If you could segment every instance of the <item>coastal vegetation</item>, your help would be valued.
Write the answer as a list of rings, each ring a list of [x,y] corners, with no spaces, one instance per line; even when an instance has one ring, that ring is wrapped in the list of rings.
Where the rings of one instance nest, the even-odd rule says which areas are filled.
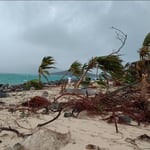
[[[74,61],[71,65],[70,67],[64,75],[63,78],[66,74],[67,76],[67,72],[71,72],[74,76],[78,77],[78,80],[75,85],[75,88],[78,88],[81,83],[85,83],[87,81],[85,81],[87,73],[91,71],[93,69],[97,69],[97,73],[98,71],[98,69],[102,71],[103,71],[104,74],[110,74],[113,80],[119,80],[122,78],[123,72],[123,67],[121,58],[119,54],[120,50],[122,49],[125,44],[127,37],[127,35],[125,34],[120,30],[114,27],[111,28],[114,30],[115,30],[117,38],[121,43],[121,46],[115,51],[114,51],[110,54],[103,56],[97,56],[93,57],[86,63],[82,65],[79,61]],[[99,75],[96,75],[98,80]],[[89,82],[88,80],[87,83]],[[100,83],[99,80],[98,82]]]
[[[136,62],[127,63],[124,67],[124,78],[126,82],[131,83],[129,82],[141,81],[142,77],[142,73],[147,74],[147,80],[150,80],[150,33],[148,33],[145,37],[143,41],[142,46],[139,50],[138,52],[139,54],[139,60],[135,61]]]
[[[82,73],[82,64],[78,61],[74,61],[70,66],[68,70],[66,71],[65,72],[61,79],[60,80],[64,79],[65,75],[66,77],[68,73],[70,73],[74,76],[78,78]]]
[[[82,73],[78,81],[75,86],[75,88],[78,88],[80,84],[84,79],[86,75],[88,72],[89,71],[95,67],[96,65],[96,58],[91,58],[88,63],[85,63],[82,68]]]
[[[65,81],[64,79],[70,72],[72,76],[75,76],[77,80],[76,81],[74,86],[75,88],[79,88],[80,84],[89,83],[87,73],[96,68],[97,72],[96,76],[97,82],[98,83],[103,83],[101,79],[101,74],[102,72],[105,77],[104,80],[109,80],[111,77],[111,80],[118,82],[119,81],[120,82],[131,83],[141,79],[142,75],[142,73],[146,71],[148,67],[148,68],[150,72],[150,67],[147,66],[149,65],[149,61],[150,55],[149,53],[150,49],[149,50],[150,42],[150,33],[147,34],[143,42],[142,46],[138,52],[139,52],[140,60],[138,60],[135,64],[134,62],[125,64],[125,65],[122,64],[123,60],[121,59],[121,55],[119,54],[121,50],[124,46],[126,42],[127,38],[127,34],[126,34],[119,29],[112,27],[113,31],[114,29],[116,34],[116,39],[120,41],[122,43],[121,44],[118,49],[107,55],[103,56],[96,56],[92,57],[89,61],[83,64],[77,60],[73,62],[70,66],[68,70],[66,70],[64,74],[61,78],[60,81]],[[54,66],[55,62],[54,58],[51,56],[45,56],[42,60],[40,65],[38,69],[38,81],[41,86],[42,84],[41,77],[43,76],[47,81],[49,83],[48,77],[50,73],[48,69],[56,68]],[[97,74],[99,69],[101,73]],[[109,74],[109,78],[107,78],[108,76]],[[145,62],[148,61],[148,63]]]
[[[49,76],[50,74],[48,69],[56,68],[54,66],[55,62],[54,58],[51,56],[45,56],[42,60],[40,65],[38,69],[39,83],[40,85],[42,83],[41,80],[42,75],[47,81],[48,82],[49,82],[48,78],[48,74]]]
[[[30,80],[25,83],[24,83],[26,91],[27,90],[31,90],[29,89],[34,88],[36,90],[42,89],[42,84],[39,84],[39,81],[36,79],[32,79],[34,80]]]
[[[29,90],[32,88],[37,89],[35,90],[42,89],[43,86],[42,81],[42,77],[45,78],[48,83],[49,83],[49,81],[48,77],[50,74],[49,69],[51,69],[55,68],[54,63],[55,65],[55,61],[53,57],[51,56],[47,56],[43,57],[43,58],[38,68],[38,79],[33,79],[28,81],[23,84],[24,85],[24,89]]]

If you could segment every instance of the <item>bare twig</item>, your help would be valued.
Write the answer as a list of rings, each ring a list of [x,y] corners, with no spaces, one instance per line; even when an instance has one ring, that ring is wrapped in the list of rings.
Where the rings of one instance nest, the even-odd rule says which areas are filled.
[[[113,113],[112,114],[114,120],[116,131],[117,134],[119,132],[117,122],[115,113],[113,109],[112,110]]]
[[[137,144],[136,145],[135,139],[127,138],[126,137],[125,141],[133,145],[134,149],[137,150],[141,150]]]
[[[24,139],[25,136],[29,136],[33,134],[25,134],[21,133],[17,130],[10,127],[0,127],[0,130],[9,131],[16,133],[18,137],[23,137]]]
[[[116,39],[120,40],[121,44],[121,46],[115,51],[108,55],[111,55],[118,54],[120,51],[124,46],[126,42],[127,38],[127,34],[124,33],[124,32],[117,28],[114,27],[110,27],[115,30],[116,35]]]

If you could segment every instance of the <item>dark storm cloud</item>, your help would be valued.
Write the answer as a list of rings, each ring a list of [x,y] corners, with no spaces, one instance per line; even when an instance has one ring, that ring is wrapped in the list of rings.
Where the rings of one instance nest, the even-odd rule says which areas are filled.
[[[57,63],[57,68],[67,69],[73,61],[78,60],[84,63],[89,60],[93,56],[107,55],[119,47],[121,43],[115,37],[115,32],[109,27],[113,26],[120,29],[129,36],[128,37],[125,47],[121,51],[124,61],[133,61],[138,59],[138,55],[137,51],[140,47],[145,36],[149,32],[150,22],[148,19],[150,15],[150,9],[149,11],[150,2],[131,1],[121,1],[123,2],[115,1],[97,1],[93,2],[89,1],[61,1],[57,2],[51,1],[33,1],[29,2],[17,1],[12,2],[0,2],[0,22],[1,20],[0,29],[1,33],[0,38],[1,57],[0,63],[2,72],[14,71],[17,72],[36,72],[42,57],[50,55],[54,57]],[[9,59],[12,63],[6,63],[6,59]]]

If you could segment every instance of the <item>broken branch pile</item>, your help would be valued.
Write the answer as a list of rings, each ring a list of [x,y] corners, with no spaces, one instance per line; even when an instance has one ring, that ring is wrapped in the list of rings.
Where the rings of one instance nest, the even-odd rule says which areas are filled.
[[[82,95],[77,93],[62,93],[56,97],[55,97],[53,102],[51,102],[47,99],[43,97],[37,96],[34,97],[18,106],[19,105],[15,106],[16,110],[27,110],[32,112],[35,113],[43,108],[46,109],[46,114],[51,111],[59,113],[51,120],[41,124],[36,125],[39,126],[37,127],[42,126],[47,124],[50,123],[55,120],[60,116],[61,112],[68,110],[72,112],[70,116],[77,117],[83,111],[87,111],[87,114],[91,116],[94,114],[101,116],[103,120],[107,120],[110,124],[110,122],[114,122],[116,127],[116,132],[118,132],[117,122],[118,123],[130,124],[131,120],[137,122],[139,126],[141,122],[142,123],[146,124],[150,123],[150,102],[148,98],[149,97],[149,93],[147,90],[147,99],[143,99],[141,96],[141,92],[139,86],[133,85],[132,86],[128,86],[118,89],[117,90],[112,92],[106,93],[99,92],[99,93],[92,96],[89,96],[87,92],[86,95]]]

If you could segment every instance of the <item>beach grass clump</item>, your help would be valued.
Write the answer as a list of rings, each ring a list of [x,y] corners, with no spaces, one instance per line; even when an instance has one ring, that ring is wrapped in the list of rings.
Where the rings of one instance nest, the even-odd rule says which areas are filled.
[[[34,79],[34,80],[27,81],[25,84],[25,89],[27,90],[31,90],[29,89],[34,88],[35,90],[39,90],[42,89],[43,85],[42,87],[42,84],[39,83],[38,80]]]

